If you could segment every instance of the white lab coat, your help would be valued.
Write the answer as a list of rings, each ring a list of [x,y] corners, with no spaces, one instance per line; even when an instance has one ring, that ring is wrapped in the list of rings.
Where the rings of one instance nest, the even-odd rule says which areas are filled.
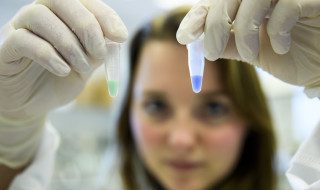
[[[55,129],[51,124],[47,123],[45,126],[41,143],[35,157],[33,161],[30,165],[24,172],[19,175],[15,177],[8,190],[45,190],[49,183],[52,176],[55,158],[56,152],[59,145],[60,139],[59,135]]]
[[[317,127],[313,131],[311,135],[303,142],[294,156],[291,160],[290,167],[286,173],[286,175],[293,189],[294,190],[320,190],[320,122]]]
[[[41,145],[34,160],[26,170],[15,178],[10,187],[9,190],[43,190],[48,187],[52,174],[55,156],[60,139],[59,135],[56,131],[50,124],[46,124]],[[290,167],[286,174],[290,184],[294,190],[320,190],[320,122],[310,136],[302,144],[293,158],[290,163]],[[112,190],[121,190],[121,186],[118,171],[113,171],[115,168],[109,168],[108,170],[110,175],[107,179],[108,189],[112,187]],[[112,162],[116,162],[117,159],[108,158]],[[141,185],[141,180],[137,179]]]

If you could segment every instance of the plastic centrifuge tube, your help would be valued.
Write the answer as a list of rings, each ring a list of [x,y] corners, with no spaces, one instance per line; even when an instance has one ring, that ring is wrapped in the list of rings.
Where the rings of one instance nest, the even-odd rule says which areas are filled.
[[[188,60],[189,70],[191,78],[192,88],[195,93],[199,93],[201,91],[203,75],[204,68],[205,62],[203,50],[203,34],[200,38],[193,42],[189,44],[187,44],[188,54]]]
[[[120,43],[115,42],[111,41],[108,39],[106,39],[107,53],[107,55],[105,61],[106,80],[107,80],[109,95],[112,97],[116,97],[118,93],[119,84],[120,72]]]

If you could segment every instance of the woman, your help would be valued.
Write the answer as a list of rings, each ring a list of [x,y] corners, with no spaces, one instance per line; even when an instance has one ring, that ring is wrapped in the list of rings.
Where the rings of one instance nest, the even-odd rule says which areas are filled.
[[[148,189],[197,190],[201,189],[230,190],[236,189],[243,190],[257,189],[262,190],[270,190],[275,188],[275,174],[272,165],[275,148],[275,141],[269,112],[254,68],[250,65],[234,61],[221,59],[214,62],[206,61],[206,68],[204,74],[202,91],[198,94],[192,91],[187,62],[187,49],[176,41],[175,35],[180,22],[189,9],[185,7],[177,9],[162,17],[156,18],[140,29],[133,39],[130,51],[131,75],[129,89],[129,95],[119,120],[118,135],[118,142],[120,153],[120,171],[124,189],[129,190]]]

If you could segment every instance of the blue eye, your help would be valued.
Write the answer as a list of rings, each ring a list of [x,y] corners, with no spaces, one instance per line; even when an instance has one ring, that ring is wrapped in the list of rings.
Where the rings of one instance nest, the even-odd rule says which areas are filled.
[[[166,112],[167,108],[166,104],[164,102],[157,100],[153,100],[155,101],[149,101],[145,103],[144,104],[144,109],[148,114],[152,115],[159,114],[164,114],[162,113]]]
[[[206,103],[204,107],[203,114],[203,115],[211,117],[217,117],[226,115],[228,112],[228,108],[224,104],[216,102],[208,102],[210,103]]]

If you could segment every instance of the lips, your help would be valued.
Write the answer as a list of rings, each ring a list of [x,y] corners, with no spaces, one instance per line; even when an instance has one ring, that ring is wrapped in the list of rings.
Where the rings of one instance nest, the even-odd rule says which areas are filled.
[[[168,161],[169,168],[170,167],[175,170],[180,171],[192,171],[201,167],[203,165],[199,162],[192,162],[180,160],[172,160]]]

